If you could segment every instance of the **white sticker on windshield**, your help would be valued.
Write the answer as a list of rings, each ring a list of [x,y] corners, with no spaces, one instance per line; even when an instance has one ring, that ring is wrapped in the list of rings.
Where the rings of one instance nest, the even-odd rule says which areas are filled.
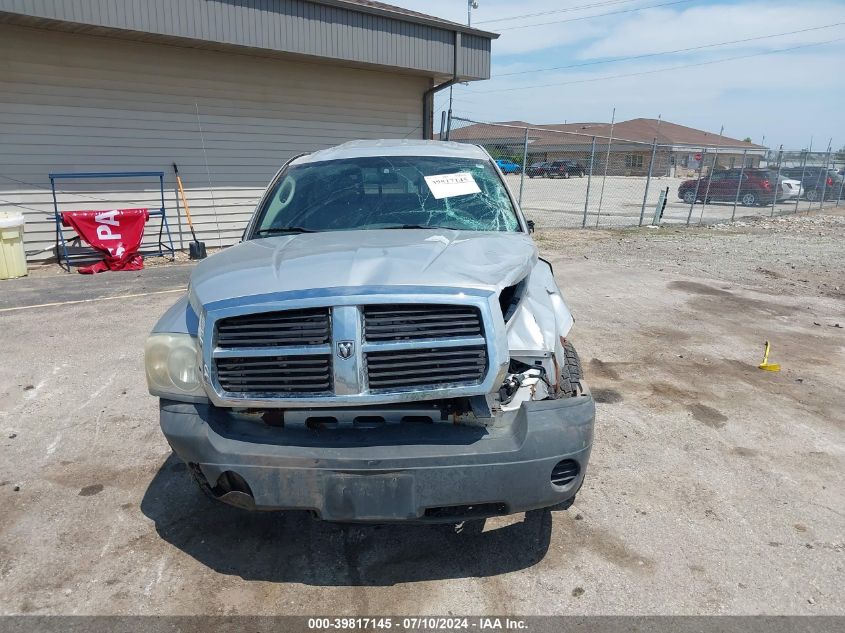
[[[435,199],[439,199],[472,194],[481,192],[471,173],[467,172],[459,172],[450,174],[426,176],[424,178]]]

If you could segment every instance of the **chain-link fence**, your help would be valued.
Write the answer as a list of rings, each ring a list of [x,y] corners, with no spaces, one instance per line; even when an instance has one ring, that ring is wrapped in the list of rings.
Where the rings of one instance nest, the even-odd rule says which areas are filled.
[[[780,215],[815,210],[845,204],[843,169],[845,158],[841,152],[823,152],[774,150],[748,142],[691,130],[695,135],[709,137],[706,143],[657,141],[661,122],[644,120],[639,140],[614,135],[613,124],[567,124],[541,127],[481,122],[453,116],[444,139],[481,145],[496,159],[524,213],[540,227],[631,226],[665,223],[697,224],[725,222],[752,215]],[[641,140],[650,130],[655,133],[651,143]]]

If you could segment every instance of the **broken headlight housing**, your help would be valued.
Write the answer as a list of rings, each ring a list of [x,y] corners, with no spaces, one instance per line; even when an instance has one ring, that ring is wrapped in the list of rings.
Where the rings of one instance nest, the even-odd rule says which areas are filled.
[[[149,391],[152,395],[179,400],[193,401],[206,398],[201,382],[200,363],[198,353],[198,343],[195,337],[182,333],[153,333],[148,338],[145,345],[145,368]]]

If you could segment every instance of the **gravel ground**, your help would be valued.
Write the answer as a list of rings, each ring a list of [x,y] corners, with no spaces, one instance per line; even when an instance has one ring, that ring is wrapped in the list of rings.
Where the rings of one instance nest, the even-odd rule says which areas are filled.
[[[652,227],[608,230],[590,230],[540,229],[536,235],[542,251],[571,259],[581,257],[638,269],[694,276],[702,275],[778,294],[805,294],[845,299],[845,276],[842,257],[845,246],[845,207],[837,213],[745,218],[734,223],[721,223],[697,227],[676,227],[670,224],[657,228]]]
[[[842,262],[845,255],[845,218],[840,214],[747,222],[743,225],[615,231],[543,230],[536,235],[576,316],[573,337],[598,404],[596,440],[586,484],[570,511],[493,519],[483,534],[453,540],[433,527],[332,525],[298,514],[249,514],[207,501],[195,488],[158,431],[156,401],[145,393],[141,351],[146,333],[187,282],[191,264],[90,277],[53,275],[3,282],[0,300],[0,476],[0,612],[54,614],[622,614],[845,614],[845,520],[845,342]],[[772,342],[772,360],[783,365],[779,374],[757,370],[764,340]]]

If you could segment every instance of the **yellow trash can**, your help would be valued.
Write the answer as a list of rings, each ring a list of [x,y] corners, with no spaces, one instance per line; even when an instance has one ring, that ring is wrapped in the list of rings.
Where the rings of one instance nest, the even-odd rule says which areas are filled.
[[[0,279],[8,279],[26,276],[27,272],[26,258],[23,239],[25,219],[21,213],[0,212]]]

